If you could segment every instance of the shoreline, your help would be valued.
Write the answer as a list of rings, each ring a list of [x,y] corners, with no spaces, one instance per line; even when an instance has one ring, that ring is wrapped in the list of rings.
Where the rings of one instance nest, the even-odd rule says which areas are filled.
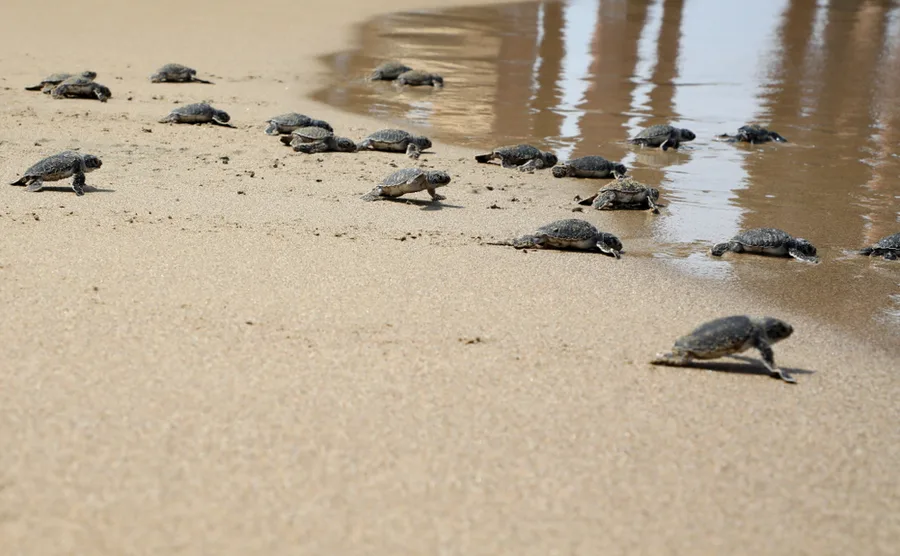
[[[659,268],[648,240],[623,237],[627,252],[619,262],[600,255],[485,246],[481,239],[510,237],[574,213],[543,186],[544,178],[470,163],[472,150],[438,143],[419,162],[453,174],[439,211],[418,194],[408,203],[357,201],[379,178],[409,162],[404,156],[379,153],[297,155],[263,132],[266,117],[293,110],[330,121],[340,133],[357,138],[389,123],[338,111],[308,98],[322,51],[346,45],[359,18],[426,4],[405,0],[388,5],[344,1],[317,10],[317,23],[292,51],[267,18],[307,15],[288,1],[263,4],[258,18],[241,17],[240,3],[184,5],[181,19],[165,26],[171,3],[135,9],[155,38],[128,42],[131,30],[112,24],[131,8],[90,3],[49,26],[46,42],[26,42],[28,24],[42,15],[33,5],[14,1],[0,41],[6,52],[0,84],[0,171],[11,177],[48,152],[71,146],[102,155],[104,166],[86,177],[99,190],[78,198],[66,190],[29,194],[7,185],[0,213],[0,296],[7,313],[0,358],[10,363],[0,379],[0,438],[15,449],[0,453],[0,542],[14,553],[78,553],[529,554],[571,552],[887,553],[900,543],[900,528],[889,518],[898,508],[898,384],[894,353],[849,341],[839,330],[796,313],[776,314],[795,326],[795,335],[775,346],[775,361],[794,372],[797,386],[759,375],[759,364],[722,359],[710,371],[649,366],[647,361],[704,320],[730,313],[770,314],[767,303],[731,288],[707,287]],[[108,102],[56,100],[20,89],[39,75],[72,67],[91,67],[116,95]],[[229,112],[237,129],[154,123],[177,102],[205,99]],[[217,85],[152,85],[145,76],[169,60],[189,64]],[[201,45],[221,38],[230,31],[229,59]],[[122,48],[95,53],[94,33]],[[63,33],[77,16],[86,24]]]

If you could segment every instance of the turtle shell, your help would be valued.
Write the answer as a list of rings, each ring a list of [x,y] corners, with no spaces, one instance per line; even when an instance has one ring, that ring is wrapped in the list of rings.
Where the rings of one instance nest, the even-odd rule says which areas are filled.
[[[390,61],[381,64],[377,67],[376,67],[371,76],[371,79],[376,80],[394,80],[400,75],[408,71],[412,71],[412,69],[404,64],[394,61]]]
[[[397,186],[405,184],[422,176],[425,172],[418,168],[407,168],[396,171],[382,180],[381,185],[387,187]]]
[[[765,248],[776,248],[785,245],[788,241],[792,239],[791,235],[779,229],[769,228],[757,228],[742,232],[733,237],[732,241],[738,242],[744,245]]]
[[[611,190],[626,193],[636,194],[649,191],[649,188],[645,185],[631,178],[626,177],[615,180],[611,183],[601,187],[600,191],[607,191]]]
[[[900,232],[881,238],[873,247],[879,249],[887,249],[900,250]]]
[[[368,136],[368,139],[377,142],[389,144],[399,143],[412,137],[408,132],[397,129],[383,129],[375,132]]]
[[[599,234],[597,228],[588,222],[580,219],[565,219],[552,222],[544,226],[540,227],[537,231],[537,235],[545,235],[556,240],[577,242],[590,240]]]
[[[677,339],[674,348],[688,352],[699,358],[714,358],[743,350],[756,329],[753,322],[748,316],[729,316],[704,323],[688,334]]]
[[[639,132],[633,139],[638,140],[659,139],[668,137],[675,129],[672,125],[653,125]]]
[[[292,136],[300,139],[305,142],[310,142],[323,141],[329,138],[333,137],[333,133],[330,131],[320,127],[312,126],[308,126],[297,129],[292,132]]]

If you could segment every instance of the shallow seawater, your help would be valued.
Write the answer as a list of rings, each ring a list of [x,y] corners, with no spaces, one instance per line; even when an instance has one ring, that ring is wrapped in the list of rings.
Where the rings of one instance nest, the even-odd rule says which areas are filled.
[[[391,14],[361,26],[358,49],[328,56],[332,79],[314,97],[349,111],[412,122],[438,139],[478,148],[525,142],[555,151],[561,160],[595,153],[626,164],[636,179],[660,187],[664,211],[648,225],[645,217],[618,233],[652,239],[659,247],[654,259],[698,280],[700,296],[704,280],[729,281],[782,305],[864,333],[874,342],[896,348],[900,343],[898,308],[900,262],[871,260],[852,251],[900,230],[900,5],[884,0],[725,2],[718,0],[567,0]],[[814,242],[823,261],[818,265],[746,255],[712,259],[705,252],[711,242],[724,241],[741,229],[774,226]],[[445,76],[446,88],[399,88],[387,82],[368,82],[365,78],[379,62],[392,59]],[[652,123],[670,123],[693,130],[698,138],[675,152],[636,148],[624,140]],[[716,134],[733,132],[744,123],[760,123],[786,136],[788,144],[738,145],[715,141]],[[598,185],[566,180],[573,193],[591,193]]]

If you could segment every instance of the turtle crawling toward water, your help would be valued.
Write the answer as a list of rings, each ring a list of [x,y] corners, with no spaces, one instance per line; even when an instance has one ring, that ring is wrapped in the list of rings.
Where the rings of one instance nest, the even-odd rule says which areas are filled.
[[[374,150],[390,152],[405,152],[411,159],[418,159],[422,151],[432,146],[431,141],[427,137],[421,136],[415,136],[405,131],[397,129],[385,129],[374,132],[358,144],[359,150],[366,150],[370,149]]]
[[[722,134],[717,137],[728,142],[744,142],[752,144],[766,143],[771,141],[782,142],[788,142],[785,138],[776,132],[767,129],[755,124],[751,124],[740,127],[735,135]]]
[[[69,98],[73,97],[90,98],[96,97],[102,102],[107,102],[108,99],[112,97],[110,89],[102,84],[97,83],[90,78],[79,76],[74,76],[63,81],[53,89],[51,93],[54,98]]]
[[[817,250],[811,243],[802,238],[795,238],[780,229],[770,228],[757,228],[742,232],[733,237],[730,241],[717,244],[712,247],[710,253],[714,256],[721,256],[727,251],[738,253],[753,253],[777,256],[789,256],[805,262],[818,263]]]
[[[673,148],[677,149],[681,143],[694,140],[697,136],[691,131],[684,128],[677,128],[670,125],[653,125],[641,131],[634,138],[629,139],[629,143],[651,147],[659,147],[664,151]]]
[[[550,168],[556,165],[558,161],[556,155],[548,151],[542,151],[532,145],[524,144],[499,147],[494,149],[489,153],[478,155],[474,158],[480,163],[487,163],[494,159],[499,159],[503,168],[515,168],[523,172],[532,172],[536,169]]]
[[[357,146],[353,141],[347,138],[335,136],[332,132],[321,127],[311,126],[296,129],[288,136],[281,137],[282,142],[291,146],[295,152],[302,152],[308,154],[327,152],[356,152]]]
[[[413,69],[404,64],[394,61],[388,61],[377,66],[370,76],[370,81],[381,80],[390,81],[395,80],[402,74]]]
[[[622,164],[610,161],[600,156],[584,156],[553,166],[552,171],[553,176],[557,178],[569,177],[584,178],[595,178],[602,179],[618,177],[624,177],[627,172],[627,168]]]
[[[303,114],[295,113],[286,113],[271,118],[267,121],[268,126],[264,132],[269,135],[289,134],[295,130],[305,127],[318,127],[333,132],[332,126],[328,122],[311,118]]]
[[[431,195],[433,201],[438,201],[446,198],[436,193],[436,188],[448,185],[451,180],[449,174],[443,171],[426,171],[419,168],[405,168],[397,171],[386,177],[381,184],[365,195],[360,198],[365,201],[371,201],[388,198],[395,198],[409,193],[413,193],[425,190]]]
[[[601,188],[597,194],[579,201],[579,205],[588,205],[598,210],[606,208],[615,209],[648,209],[655,214],[659,214],[659,209],[656,203],[659,197],[659,190],[645,185],[629,177],[622,177]]]
[[[536,233],[523,236],[508,242],[488,243],[494,245],[508,245],[521,249],[537,247],[566,250],[574,250],[599,251],[618,259],[623,248],[621,241],[613,234],[601,231],[589,222],[579,219],[565,219],[552,222],[537,229]]]
[[[396,83],[399,85],[420,86],[432,86],[438,88],[443,87],[444,83],[443,77],[437,74],[429,73],[417,70],[411,70],[401,73],[396,79]]]
[[[84,71],[78,74],[62,73],[52,74],[42,79],[38,85],[25,87],[25,90],[34,91],[41,91],[46,94],[50,94],[55,87],[67,79],[74,77],[81,77],[90,80],[96,79],[97,74],[93,71]]]
[[[688,334],[677,339],[671,352],[657,355],[651,364],[678,366],[688,364],[694,359],[709,360],[740,353],[752,347],[758,349],[762,356],[763,363],[773,376],[790,383],[796,383],[795,378],[775,365],[772,344],[787,338],[794,332],[792,326],[784,321],[771,317],[730,316],[713,320],[703,324]]]
[[[214,108],[206,103],[195,103],[174,108],[167,116],[159,120],[159,123],[187,123],[191,124],[212,123],[229,127],[230,116],[226,112]]]
[[[83,155],[75,151],[67,150],[40,160],[25,171],[24,175],[10,185],[25,186],[27,192],[36,192],[41,190],[45,182],[62,180],[74,176],[72,187],[78,197],[84,195],[85,179],[85,173],[92,171],[102,166],[102,162],[98,157],[88,154]]]
[[[900,232],[882,238],[872,246],[864,248],[859,251],[860,255],[873,256],[878,256],[882,257],[886,260],[896,260],[900,259]]]
[[[196,78],[196,70],[192,68],[176,63],[170,63],[163,66],[150,76],[150,81],[153,83],[172,82],[177,83],[183,83],[192,82],[206,84],[214,84],[210,81]]]

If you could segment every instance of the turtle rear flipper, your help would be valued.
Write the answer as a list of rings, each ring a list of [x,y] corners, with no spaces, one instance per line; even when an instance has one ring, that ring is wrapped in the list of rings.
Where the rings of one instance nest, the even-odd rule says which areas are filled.
[[[494,153],[485,153],[487,154],[483,154],[475,156],[475,160],[480,163],[486,163],[490,161],[495,157]]]
[[[26,190],[28,192],[38,192],[42,190],[43,186],[43,180],[38,177],[27,183]]]

